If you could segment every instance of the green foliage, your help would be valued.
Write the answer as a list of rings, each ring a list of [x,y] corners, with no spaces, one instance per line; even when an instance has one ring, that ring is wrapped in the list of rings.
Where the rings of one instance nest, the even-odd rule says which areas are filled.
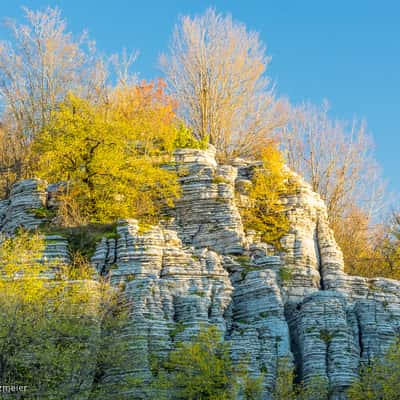
[[[329,330],[323,329],[321,330],[320,331],[320,339],[324,341],[327,345],[328,344],[332,341],[333,337],[333,334],[328,331]]]
[[[199,140],[195,138],[191,129],[187,128],[184,124],[180,124],[177,129],[176,138],[174,142],[174,148],[183,148],[200,149],[205,150],[208,146],[209,140],[208,136],[203,138]]]
[[[400,387],[400,341],[398,340],[388,350],[384,357],[371,360],[372,361],[361,368],[360,379],[354,382],[347,393],[349,400],[395,400],[399,399]]]
[[[288,358],[284,357],[279,359],[277,362],[277,375],[274,390],[272,396],[273,400],[328,400],[329,398],[328,382],[321,377],[315,377],[305,385],[302,383],[295,383],[295,377],[296,379],[294,368],[291,362]]]
[[[241,266],[246,267],[250,267],[251,265],[251,260],[249,256],[245,255],[240,255],[235,258],[239,263]]]
[[[292,364],[288,358],[282,358],[277,361],[276,368],[277,372],[274,390],[272,396],[273,400],[280,400],[284,399],[291,400],[296,400],[296,391],[294,385],[294,370]]]
[[[263,164],[262,168],[257,169],[252,179],[253,184],[249,191],[248,195],[250,199],[250,206],[242,209],[242,215],[245,228],[259,232],[263,241],[281,249],[280,239],[289,231],[289,222],[283,205],[281,201],[281,195],[284,193],[291,193],[293,189],[288,182],[288,176],[284,169],[282,156],[278,150],[273,147],[265,149],[263,156]]]
[[[243,374],[241,377],[243,388],[244,399],[249,400],[261,400],[262,398],[263,388],[263,384],[264,376],[262,375],[257,378],[252,378],[247,375],[249,374]]]
[[[173,199],[180,195],[175,173],[160,168],[161,152],[169,147],[150,134],[160,125],[152,126],[153,122],[146,119],[133,121],[124,119],[120,108],[108,109],[92,106],[85,100],[69,95],[66,101],[59,106],[52,114],[51,121],[38,136],[33,146],[33,152],[36,163],[35,174],[51,182],[67,181],[65,192],[61,196],[60,216],[64,225],[73,226],[91,223],[110,223],[119,218],[135,217],[152,223],[158,219],[163,206],[172,205]],[[150,137],[144,138],[141,133],[147,128],[147,123]],[[142,118],[151,118],[154,114],[145,114]],[[171,127],[171,136],[175,130]]]
[[[175,326],[170,332],[170,336],[172,340],[175,340],[175,337],[180,333],[184,331],[185,327],[184,323],[178,322]]]
[[[31,212],[35,217],[49,220],[55,217],[56,215],[56,214],[55,210],[50,209],[42,207],[43,208],[35,208],[30,210]]]
[[[162,390],[166,399],[183,400],[224,400],[235,399],[241,380],[247,399],[258,399],[261,391],[261,380],[250,378],[246,373],[235,370],[230,355],[230,346],[222,340],[221,335],[217,328],[211,326],[207,328],[202,328],[197,336],[189,342],[182,342],[178,344],[176,350],[172,351],[167,360],[157,367],[154,382],[150,390]]]
[[[223,177],[219,176],[215,176],[212,181],[213,184],[225,184],[229,183],[229,181]]]
[[[116,292],[105,282],[88,280],[88,276],[94,273],[87,264],[76,262],[71,272],[70,266],[65,266],[40,262],[45,244],[43,236],[22,231],[14,238],[4,239],[0,245],[0,263],[1,269],[0,288],[0,380],[3,385],[27,385],[29,392],[29,398],[65,400],[87,395],[92,385],[93,372],[96,376],[94,390],[99,393],[105,393],[109,388],[103,385],[100,378],[111,368],[126,366],[126,342],[122,340],[114,343],[115,334],[126,321],[125,314],[118,304]],[[59,271],[54,280],[49,280],[44,274],[53,271],[56,267]]]

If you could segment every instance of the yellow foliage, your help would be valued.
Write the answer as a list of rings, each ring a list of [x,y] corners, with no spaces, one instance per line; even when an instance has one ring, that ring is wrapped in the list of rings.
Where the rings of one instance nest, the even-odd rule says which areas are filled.
[[[167,160],[172,150],[172,143],[176,135],[176,127],[172,124],[170,106],[165,106],[164,114],[160,104],[153,110],[153,103],[147,104],[149,99],[129,94],[116,93],[115,103],[106,108],[92,106],[86,101],[70,95],[53,114],[52,120],[41,133],[33,145],[34,153],[37,159],[36,175],[51,182],[67,181],[67,188],[63,196],[62,216],[64,224],[69,225],[93,222],[105,223],[114,222],[117,218],[134,217],[150,222],[157,219],[161,210],[164,205],[172,205],[173,199],[180,194],[175,174],[160,167],[161,162]]]
[[[285,169],[282,155],[275,146],[271,145],[263,149],[262,156],[262,166],[255,171],[252,181],[253,185],[249,190],[248,194],[250,201],[250,206],[242,209],[242,216],[245,229],[252,230],[259,232],[263,241],[274,245],[280,249],[280,239],[288,232],[289,224],[281,199],[281,195],[293,191],[293,187],[289,180],[289,176]]]
[[[345,266],[345,271],[350,274],[372,278],[375,277],[384,277],[394,279],[400,279],[400,236],[399,232],[400,220],[395,214],[393,220],[384,225],[373,225],[368,217],[362,210],[354,205],[349,211],[344,218],[338,221],[333,226],[335,237],[343,253]]]
[[[28,385],[31,398],[61,399],[73,399],[78,391],[87,398],[90,385],[85,387],[85,382],[93,382],[93,374],[100,376],[106,371],[126,364],[126,343],[123,339],[114,345],[116,332],[125,324],[125,312],[119,309],[117,292],[106,282],[88,279],[95,271],[81,258],[76,258],[71,266],[50,263],[43,259],[44,238],[37,233],[31,234],[23,231],[13,238],[1,238],[0,244],[0,346],[2,353],[0,380],[6,384]],[[103,398],[101,392],[109,389],[96,386],[100,383],[96,381],[94,391],[99,394],[96,398]],[[45,272],[58,270],[55,279],[49,279]]]

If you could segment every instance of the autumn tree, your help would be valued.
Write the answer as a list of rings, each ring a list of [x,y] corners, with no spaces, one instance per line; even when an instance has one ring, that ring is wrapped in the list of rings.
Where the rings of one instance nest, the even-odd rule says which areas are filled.
[[[388,224],[384,227],[383,232],[378,241],[377,250],[379,256],[378,258],[383,266],[381,268],[383,271],[383,276],[395,279],[400,279],[400,213],[397,211],[392,214]]]
[[[23,170],[22,163],[23,161],[21,157],[25,152],[24,142],[19,135],[16,135],[10,130],[7,122],[3,121],[0,125],[0,197],[9,195],[11,187],[20,176],[19,171]]]
[[[0,136],[0,146],[5,153],[0,159],[0,177],[5,176],[0,183],[7,191],[13,182],[26,176],[30,170],[27,154],[31,141],[49,122],[58,103],[64,100],[69,91],[78,96],[96,103],[108,102],[110,67],[116,65],[118,82],[125,83],[131,78],[129,66],[133,59],[129,54],[122,57],[113,56],[109,58],[99,56],[93,41],[90,41],[85,33],[76,38],[67,30],[66,23],[58,9],[49,7],[38,12],[24,8],[25,23],[20,24],[13,20],[7,20],[6,25],[10,33],[11,41],[0,41],[0,108],[3,113],[0,117],[4,124],[5,135]]]
[[[370,277],[382,274],[381,267],[376,268],[380,261],[378,261],[377,247],[382,231],[382,226],[373,224],[370,217],[358,207],[353,205],[347,209],[346,216],[343,216],[340,222],[335,224],[335,237],[343,253],[346,272],[352,275],[370,276]]]
[[[66,30],[66,24],[58,9],[48,8],[42,11],[34,11],[24,8],[26,24],[19,24],[12,20],[7,20],[6,25],[10,30],[13,40],[9,42],[1,41],[0,46],[0,92],[2,103],[6,110],[11,116],[16,129],[24,134],[25,138],[30,139],[46,125],[56,104],[64,99],[66,94],[71,91],[82,97],[102,96],[101,92],[105,83],[101,81],[101,76],[96,69],[100,61],[95,58],[94,48],[90,48],[91,44],[84,35],[77,39],[73,38],[72,34]]]
[[[114,368],[126,366],[129,361],[125,357],[126,349],[124,340],[115,346],[103,337],[101,329],[105,325],[109,329],[116,329],[123,326],[124,316],[117,303],[117,292],[105,282],[89,280],[88,268],[71,271],[70,266],[44,260],[43,255],[45,244],[44,238],[36,233],[20,232],[13,238],[2,238],[0,245],[0,378],[3,385],[27,385],[26,398],[67,399],[88,395],[93,388],[100,393],[107,393],[107,386],[96,385],[96,377],[104,374],[104,365]]]
[[[345,122],[331,120],[328,113],[329,109],[326,102],[320,109],[309,104],[295,109],[291,112],[289,123],[283,135],[282,142],[287,159],[288,166],[306,178],[310,183],[314,191],[318,192],[326,202],[331,223],[334,225],[349,211],[349,207],[358,206],[369,216],[373,216],[381,210],[382,205],[383,189],[379,175],[380,171],[374,156],[374,145],[372,139],[366,132],[365,124],[355,121],[349,126]]]
[[[180,115],[192,129],[197,139],[208,138],[210,142],[217,147],[219,157],[224,160],[239,156],[248,157],[258,153],[258,149],[268,144],[276,129],[281,126],[285,119],[283,103],[276,101],[270,79],[265,75],[270,59],[265,53],[265,49],[256,32],[248,31],[244,25],[232,20],[232,16],[219,14],[209,8],[204,15],[194,17],[184,16],[175,28],[168,55],[161,56],[161,65],[171,88],[178,101]]]
[[[373,225],[383,209],[385,187],[380,175],[379,167],[374,157],[374,147],[372,139],[366,132],[365,124],[354,121],[351,125],[338,121],[333,121],[329,115],[326,102],[320,109],[311,105],[305,105],[293,109],[290,115],[289,122],[282,135],[282,145],[289,167],[304,177],[311,185],[313,190],[320,194],[327,206],[329,219],[337,240],[343,251],[346,263],[351,263],[362,256],[362,252],[367,252],[375,229]],[[349,245],[356,240],[356,246]],[[347,240],[351,234],[352,241]]]
[[[163,112],[165,105],[155,107],[140,90],[132,98],[128,98],[129,105],[117,101],[113,107],[97,107],[72,95],[53,112],[52,121],[38,136],[34,144],[34,153],[37,158],[37,175],[51,182],[66,181],[66,187],[60,210],[64,225],[80,225],[92,222],[109,223],[123,217],[136,217],[149,222],[155,222],[164,205],[171,205],[173,200],[178,194],[178,185],[174,173],[160,167],[160,162],[167,161],[163,157],[172,146],[170,137],[176,134],[176,127],[169,123],[168,109]]]
[[[378,225],[372,229],[368,226],[364,216],[360,215],[356,215],[349,232],[344,233],[343,243],[344,253],[349,258],[345,258],[346,266],[346,270],[353,275],[359,275],[369,277],[383,277],[395,279],[400,279],[400,216],[396,211],[386,222]]]

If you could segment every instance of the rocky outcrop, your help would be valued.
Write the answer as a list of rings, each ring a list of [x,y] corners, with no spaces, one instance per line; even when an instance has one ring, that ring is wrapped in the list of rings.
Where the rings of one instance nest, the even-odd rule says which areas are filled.
[[[176,151],[176,169],[182,188],[182,194],[171,213],[175,221],[175,228],[184,243],[199,248],[210,248],[222,254],[242,254],[244,235],[239,213],[234,201],[234,185],[238,170],[230,166],[218,166],[215,160],[215,149],[211,148],[207,151],[184,149]]]
[[[293,361],[302,380],[307,383],[318,377],[329,383],[332,400],[346,399],[345,391],[357,375],[361,363],[384,352],[400,332],[400,282],[380,278],[370,279],[345,275],[342,254],[329,227],[325,204],[300,177],[294,176],[297,190],[283,198],[291,228],[281,242],[285,251],[277,251],[260,241],[250,232],[244,232],[238,207],[243,200],[243,188],[249,185],[254,165],[238,159],[232,166],[217,165],[214,151],[211,147],[208,151],[183,149],[176,152],[176,164],[168,167],[176,170],[182,187],[182,194],[174,209],[165,211],[168,218],[158,226],[144,230],[136,220],[119,221],[115,238],[103,238],[98,244],[92,260],[99,274],[110,274],[113,284],[122,288],[131,303],[130,324],[125,333],[130,339],[133,364],[131,370],[119,372],[149,383],[152,378],[151,365],[154,360],[164,358],[178,341],[190,339],[203,325],[216,324],[231,345],[232,358],[238,364],[245,362],[251,375],[264,377],[264,399],[270,399],[280,360]],[[0,202],[0,226],[3,233],[10,234],[20,225],[32,228],[41,222],[32,210],[51,207],[53,188],[40,181],[31,180],[17,183],[8,200]],[[48,239],[48,256],[68,259],[66,238],[55,236]],[[136,398],[149,398],[139,389],[128,394]]]
[[[46,222],[48,214],[51,214],[56,204],[54,201],[54,193],[57,189],[57,185],[48,185],[45,181],[33,179],[29,179],[18,182],[14,185],[11,191],[9,198],[0,201],[0,235],[7,236],[14,234],[16,230],[22,228],[28,230],[33,230],[40,229],[41,225]],[[46,243],[46,248],[43,256],[49,261],[68,263],[70,260],[68,249],[68,242],[66,238],[57,234],[45,235]]]
[[[126,371],[146,384],[151,381],[151,361],[165,357],[178,341],[188,340],[199,331],[201,326],[215,324],[222,332],[226,332],[227,322],[224,317],[230,304],[233,289],[227,272],[223,267],[222,256],[211,250],[204,248],[199,249],[184,247],[176,232],[171,230],[156,227],[140,233],[138,222],[133,220],[123,222],[117,227],[118,239],[103,240],[98,246],[92,260],[99,271],[109,271],[113,284],[123,286],[127,298],[131,303],[131,323],[126,334],[131,338],[131,355],[133,362],[132,371]],[[129,394],[137,398],[148,398],[148,394],[138,391]]]

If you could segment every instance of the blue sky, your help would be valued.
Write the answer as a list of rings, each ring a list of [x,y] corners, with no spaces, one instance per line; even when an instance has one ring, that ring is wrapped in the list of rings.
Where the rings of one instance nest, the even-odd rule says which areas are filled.
[[[141,52],[135,66],[142,78],[151,78],[160,74],[157,68],[157,56],[166,48],[173,26],[179,15],[201,13],[209,6],[215,6],[218,11],[230,12],[234,18],[243,22],[250,28],[259,31],[262,40],[266,43],[269,54],[273,57],[269,73],[277,86],[278,94],[288,96],[294,104],[304,100],[319,103],[326,98],[331,104],[332,115],[340,119],[365,118],[376,143],[377,157],[384,169],[384,175],[389,181],[391,190],[400,192],[399,156],[400,136],[400,2],[393,0],[340,0],[332,1],[310,0],[237,0],[233,1],[155,0],[142,1],[118,0],[20,0],[1,0],[0,17],[21,18],[23,5],[35,9],[49,5],[61,8],[71,30],[76,33],[86,29],[102,51],[112,53],[124,48]],[[4,37],[4,29],[0,28],[0,39]]]

